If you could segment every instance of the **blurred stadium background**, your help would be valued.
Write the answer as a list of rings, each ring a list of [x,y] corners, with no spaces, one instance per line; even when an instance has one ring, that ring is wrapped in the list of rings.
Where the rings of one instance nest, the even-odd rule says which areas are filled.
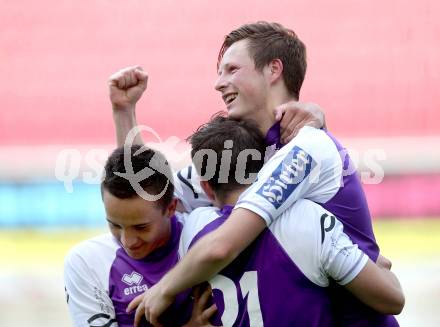
[[[438,89],[440,82],[440,3],[432,0],[370,1],[232,1],[210,2],[198,0],[178,1],[115,0],[73,1],[64,0],[20,1],[1,0],[0,5],[0,95],[2,107],[0,113],[0,326],[69,326],[70,322],[65,303],[62,276],[63,257],[71,245],[106,229],[98,184],[102,165],[107,154],[115,145],[111,111],[107,94],[106,78],[118,69],[130,65],[142,65],[150,74],[148,90],[138,107],[138,121],[153,128],[161,138],[146,137],[167,153],[176,168],[189,161],[183,139],[223,106],[213,87],[216,76],[216,58],[223,36],[243,23],[259,20],[277,21],[295,30],[308,47],[308,71],[301,96],[301,100],[318,102],[325,110],[329,129],[344,142],[357,160],[374,219],[375,230],[383,254],[392,260],[407,296],[406,308],[398,318],[402,326],[439,326],[438,308],[440,301],[440,96]],[[383,173],[384,177],[379,184],[373,180]]]

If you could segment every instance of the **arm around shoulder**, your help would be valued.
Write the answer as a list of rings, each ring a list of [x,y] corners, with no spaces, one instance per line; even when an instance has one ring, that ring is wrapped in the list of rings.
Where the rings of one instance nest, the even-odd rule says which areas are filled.
[[[398,314],[402,311],[405,300],[400,284],[395,275],[389,270],[385,268],[381,268],[369,259],[367,255],[359,249],[343,231],[343,225],[333,216],[327,214],[322,216],[321,223],[322,244],[321,249],[322,254],[321,259],[325,273],[347,289],[364,304],[383,314]]]
[[[381,268],[369,259],[367,263],[361,271],[352,281],[345,285],[347,289],[363,302],[377,311],[386,314],[391,314],[395,315],[400,314],[403,309],[405,302],[405,298],[400,284],[396,276],[389,270],[385,268]]]
[[[231,215],[219,228],[203,237],[194,245],[177,265],[169,272],[164,276],[160,283],[165,293],[170,296],[174,296],[186,289],[194,286],[208,280],[220,271],[235,259],[261,232],[266,226],[266,222],[254,213],[248,210],[239,208],[233,211]]]

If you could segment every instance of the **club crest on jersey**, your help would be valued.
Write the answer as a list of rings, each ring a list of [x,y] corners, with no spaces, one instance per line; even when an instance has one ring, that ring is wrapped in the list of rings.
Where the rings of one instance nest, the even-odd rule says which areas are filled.
[[[310,173],[316,165],[316,163],[310,155],[298,146],[294,146],[290,152],[272,173],[270,177],[257,192],[260,195],[270,202],[277,210],[294,191],[297,187]]]
[[[126,287],[124,290],[124,294],[127,295],[135,294],[143,292],[147,290],[147,285],[139,285],[142,281],[144,276],[134,271],[129,275],[130,274],[124,274],[121,280],[122,280],[122,282],[132,287]]]

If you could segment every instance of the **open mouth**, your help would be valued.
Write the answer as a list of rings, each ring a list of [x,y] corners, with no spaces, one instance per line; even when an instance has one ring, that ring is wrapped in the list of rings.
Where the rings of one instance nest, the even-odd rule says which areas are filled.
[[[224,101],[227,106],[229,105],[237,98],[238,94],[236,93],[229,93],[231,94],[224,95],[223,98]]]
[[[130,252],[135,253],[140,251],[142,247],[143,246],[137,246],[139,247],[130,248],[126,248],[127,251]]]

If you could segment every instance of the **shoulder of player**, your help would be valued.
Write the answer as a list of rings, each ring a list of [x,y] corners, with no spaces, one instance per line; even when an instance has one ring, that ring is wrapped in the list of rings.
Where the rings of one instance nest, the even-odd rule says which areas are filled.
[[[211,222],[219,217],[219,209],[215,207],[199,207],[192,211],[186,218],[183,228],[180,240],[179,251],[182,256],[188,249],[191,242],[196,235],[206,226]]]
[[[300,199],[293,205],[292,206],[290,210],[295,211],[299,213],[312,215],[312,216],[316,217],[328,212],[328,211],[318,204],[313,201],[306,199]]]
[[[185,224],[189,215],[190,214],[186,212],[176,211],[174,214],[175,219],[176,217],[177,222],[182,224],[183,225]]]
[[[186,185],[186,187],[193,188],[191,187],[197,186],[198,182],[199,182],[200,178],[194,166],[192,164],[175,171],[173,174],[175,181],[176,185],[182,187],[180,186]]]
[[[292,234],[299,235],[301,234],[310,239],[316,238],[319,234],[319,228],[317,228],[320,224],[321,218],[324,214],[329,215],[333,215],[315,202],[305,199],[300,199],[291,206],[291,207],[284,211],[278,219],[274,221],[270,227],[271,230],[275,231],[278,229],[282,229],[284,234]]]
[[[300,129],[296,137],[294,138],[305,138],[310,140],[311,139],[312,141],[319,138],[328,140],[332,141],[331,139],[325,131],[321,129],[316,128],[309,126],[304,126],[304,127]]]
[[[99,235],[83,241],[79,243],[72,247],[68,253],[65,258],[65,262],[67,266],[71,262],[76,262],[77,264],[80,262],[93,262],[97,260],[97,258],[110,257],[114,257],[116,253],[120,246],[111,233],[104,233],[106,234]]]
[[[283,213],[282,212],[283,219],[290,217],[294,217],[294,219],[301,219],[300,217],[307,215],[313,217],[317,217],[325,213],[329,212],[320,205],[313,201],[306,199],[298,199],[294,204]]]
[[[200,178],[194,166],[190,165],[174,173],[174,196],[179,199],[181,205],[181,209],[187,212],[191,212],[193,210],[198,207],[203,207],[208,206],[212,203],[203,191],[200,186]]]
[[[289,257],[309,280],[318,285],[323,287],[328,285],[328,280],[321,268],[321,238],[320,217],[327,211],[311,200],[300,199],[288,209],[276,220],[269,226],[271,232]]]
[[[299,147],[313,157],[318,157],[318,158],[330,156],[334,156],[339,153],[336,145],[332,139],[325,131],[308,126],[304,126],[299,132],[295,138],[294,138],[279,151],[279,153],[284,154],[289,153],[295,146]]]
[[[211,206],[209,207],[201,207],[194,209],[191,213],[187,215],[186,220],[186,224],[189,224],[193,226],[206,225],[215,219],[219,217],[219,209],[215,207]]]

